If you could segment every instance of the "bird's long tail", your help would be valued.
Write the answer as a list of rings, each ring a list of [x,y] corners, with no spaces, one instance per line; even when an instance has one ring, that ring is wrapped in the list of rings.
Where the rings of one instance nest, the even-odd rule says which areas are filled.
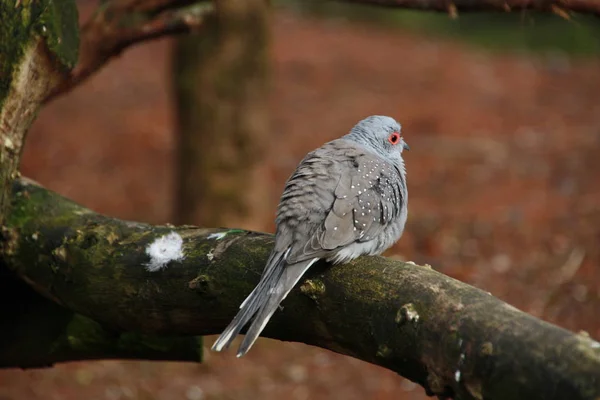
[[[212,350],[219,351],[228,347],[246,324],[254,317],[236,356],[241,357],[250,349],[280,304],[297,283],[306,271],[317,259],[306,260],[295,264],[288,264],[285,260],[285,253],[274,253],[270,257],[259,283],[253,291],[242,304],[238,313],[212,346]]]

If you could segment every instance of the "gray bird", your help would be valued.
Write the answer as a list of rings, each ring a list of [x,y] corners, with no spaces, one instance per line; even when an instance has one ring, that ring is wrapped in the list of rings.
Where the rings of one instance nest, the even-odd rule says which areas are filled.
[[[249,350],[281,303],[311,265],[320,259],[324,259],[335,264],[348,262],[362,255],[375,255],[381,253],[395,243],[402,234],[407,217],[407,198],[406,173],[401,151],[410,149],[401,136],[401,126],[394,119],[384,116],[371,116],[357,123],[345,136],[327,143],[307,155],[301,162],[286,184],[277,212],[275,244],[258,284],[242,304],[238,313],[212,346],[212,350],[219,351],[229,346],[247,323],[252,321],[236,356],[241,357]]]

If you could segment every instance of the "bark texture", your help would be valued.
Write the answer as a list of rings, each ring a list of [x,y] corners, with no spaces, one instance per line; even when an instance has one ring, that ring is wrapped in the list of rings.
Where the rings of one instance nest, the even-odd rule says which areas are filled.
[[[265,330],[268,337],[316,345],[388,368],[420,384],[432,395],[465,399],[597,399],[600,395],[600,344],[584,335],[573,333],[532,317],[482,291],[436,272],[430,268],[376,257],[363,257],[351,263],[339,266],[317,265],[288,297]],[[20,180],[14,186],[12,211],[8,220],[8,233],[3,244],[9,267],[40,293],[69,309],[94,320],[115,331],[132,331],[149,334],[190,335],[216,334],[225,327],[241,302],[257,282],[273,242],[271,235],[238,230],[202,229],[190,226],[155,226],[118,220],[97,214],[28,181]],[[172,256],[162,269],[156,266],[148,254],[149,245],[173,232],[182,238],[181,257]]]
[[[66,0],[58,3],[50,0],[30,1],[16,1],[0,0],[0,200],[0,226],[9,207],[12,180],[18,173],[18,168],[26,134],[38,111],[41,102],[60,81],[62,73],[74,65],[77,58],[77,10],[72,0]]]
[[[61,306],[37,293],[20,279],[2,266],[0,270],[0,303],[9,306],[0,307],[0,318],[3,328],[0,332],[0,368],[12,367],[29,368],[49,367],[58,362],[75,360],[114,359],[138,359],[168,361],[188,361],[197,362],[202,359],[202,343],[200,337],[156,335],[110,329],[91,319]]]

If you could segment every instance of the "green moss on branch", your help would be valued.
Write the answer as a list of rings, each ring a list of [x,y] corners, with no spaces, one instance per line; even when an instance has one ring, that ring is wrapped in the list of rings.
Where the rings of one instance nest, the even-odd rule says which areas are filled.
[[[126,332],[110,329],[91,319],[59,305],[35,292],[21,280],[17,278],[4,267],[0,267],[0,318],[3,328],[0,332],[0,368],[9,367],[31,368],[48,366],[60,361],[103,359],[107,358],[190,361],[200,361],[202,356],[201,338],[160,336],[133,332]]]
[[[600,344],[586,336],[575,334],[539,320],[518,310],[486,293],[424,267],[392,261],[379,257],[363,257],[349,264],[332,267],[322,263],[316,265],[304,281],[288,297],[265,330],[265,336],[320,346],[388,368],[422,385],[428,394],[465,399],[597,399],[600,395]],[[13,191],[13,211],[9,218],[4,252],[11,268],[38,291],[66,307],[116,331],[133,331],[147,334],[202,335],[219,333],[235,314],[240,303],[256,285],[272,245],[272,236],[236,230],[225,231],[188,227],[153,226],[117,220],[96,214],[34,184],[19,180]],[[175,231],[183,240],[183,258],[174,257],[161,268],[148,254],[149,245],[168,235]],[[154,249],[168,250],[167,244]]]
[[[48,48],[64,68],[71,68],[76,64],[79,44],[78,31],[78,15],[75,3],[71,0],[54,1],[48,0],[35,1],[27,0],[20,1],[0,0],[0,49],[1,59],[0,66],[0,107],[8,94],[14,79],[13,73],[18,70],[26,48],[36,41],[36,37],[44,37]]]
[[[2,225],[10,202],[11,185],[13,180],[18,174],[18,166],[27,132],[38,111],[42,101],[61,80],[63,70],[74,65],[77,57],[78,46],[77,31],[77,11],[73,0],[54,1],[50,0],[21,0],[23,1],[0,0],[0,225]]]

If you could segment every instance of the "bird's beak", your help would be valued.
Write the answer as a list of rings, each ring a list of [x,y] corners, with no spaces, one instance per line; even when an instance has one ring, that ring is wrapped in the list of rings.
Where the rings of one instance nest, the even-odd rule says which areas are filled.
[[[403,148],[404,150],[408,150],[409,152],[410,148],[409,145],[405,142],[403,142]]]

